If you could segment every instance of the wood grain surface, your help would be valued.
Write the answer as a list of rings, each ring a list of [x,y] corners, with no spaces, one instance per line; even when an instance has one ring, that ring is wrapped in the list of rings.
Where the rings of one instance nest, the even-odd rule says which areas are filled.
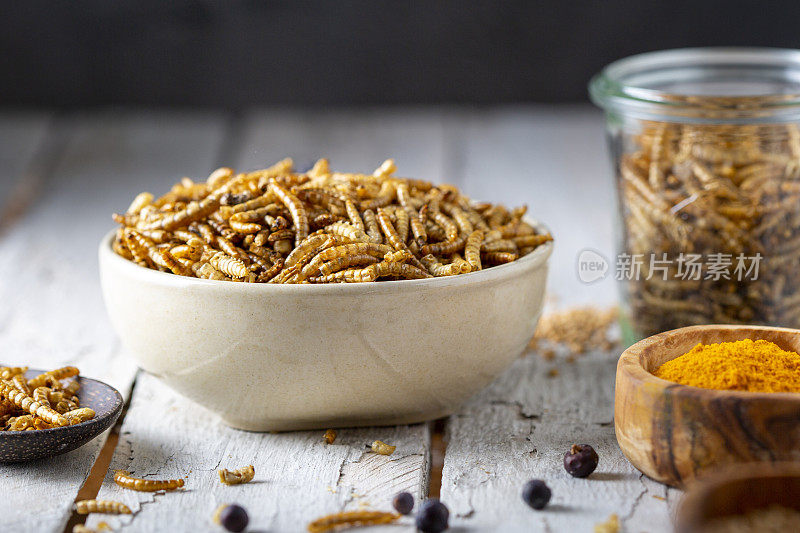
[[[535,353],[529,353],[484,392],[480,393],[448,422],[447,443],[443,475],[442,498],[450,507],[454,523],[471,531],[591,531],[594,525],[616,512],[626,531],[667,531],[678,492],[643,477],[622,455],[615,440],[613,426],[613,387],[616,356],[606,353],[590,354],[570,364],[563,359],[548,363]],[[597,471],[585,479],[571,478],[563,468],[563,455],[573,443],[588,443],[597,450],[600,460]],[[522,501],[521,492],[523,484],[530,479],[543,479],[554,493],[549,506],[544,511],[534,511]],[[551,377],[551,369],[557,369],[558,375]]]
[[[278,433],[253,433],[228,428],[207,412],[174,392],[148,374],[142,374],[137,381],[136,394],[121,429],[120,441],[98,498],[125,502],[133,511],[132,515],[116,517],[91,516],[88,525],[106,521],[116,530],[122,528],[140,531],[170,530],[190,532],[210,528],[213,511],[222,503],[237,503],[249,510],[252,531],[303,531],[308,523],[319,516],[345,510],[368,508],[391,510],[391,497],[400,490],[410,491],[417,497],[427,492],[427,470],[430,439],[427,425],[376,428],[340,429],[333,445],[324,444],[322,431]],[[164,494],[135,492],[118,487],[113,481],[114,469],[125,469],[137,476],[153,479],[185,478],[185,489]],[[256,475],[251,483],[235,486],[221,485],[216,470],[220,468],[233,469],[254,464]],[[398,447],[392,456],[379,456],[365,447],[377,439]]]
[[[13,176],[0,178],[0,192],[17,190],[26,173],[36,175],[33,199],[0,235],[0,302],[0,343],[4,363],[30,362],[47,368],[69,363],[129,393],[135,372],[111,329],[101,302],[96,269],[96,245],[112,225],[108,216],[144,189],[161,194],[183,175],[201,178],[219,164],[256,169],[291,154],[300,168],[328,155],[335,169],[370,171],[388,157],[394,157],[403,175],[456,184],[476,198],[531,206],[530,213],[553,227],[557,242],[549,282],[551,302],[563,307],[579,303],[610,304],[616,299],[612,279],[585,286],[575,276],[575,256],[583,248],[593,248],[611,256],[613,203],[600,114],[585,107],[523,107],[477,110],[438,107],[317,111],[254,109],[236,115],[150,111],[71,113],[52,119],[48,114],[0,115],[0,136],[12,140],[0,149],[0,156]],[[612,429],[614,354],[596,354],[573,363],[546,363],[531,353],[444,424],[447,449],[434,451],[437,457],[444,453],[441,496],[452,512],[452,524],[467,531],[526,530],[587,530],[616,511],[629,531],[668,531],[678,493],[642,476],[620,455]],[[319,514],[366,505],[387,510],[391,496],[401,488],[421,497],[430,491],[431,425],[341,430],[335,445],[323,446],[320,432],[257,434],[231,430],[145,374],[137,382],[110,468],[129,468],[148,478],[186,476],[187,488],[179,493],[145,495],[118,490],[101,464],[101,497],[118,498],[135,509],[132,517],[91,516],[90,526],[104,520],[127,531],[210,530],[210,516],[218,502],[237,501],[249,509],[254,530],[298,531]],[[0,530],[63,532],[74,499],[98,455],[105,436],[86,446],[59,458],[30,464],[0,465],[0,490],[10,495],[0,503]],[[562,452],[576,439],[595,445],[602,458],[598,472],[585,481],[567,477],[561,465]],[[519,499],[523,482],[532,477],[545,478],[554,490],[553,508],[540,514],[530,510]],[[252,464],[257,468],[253,485],[222,487],[214,469]],[[384,458],[366,452],[365,445],[376,437],[399,446],[395,455]],[[412,530],[408,518],[392,531]],[[559,377],[547,378],[551,366],[559,367]]]

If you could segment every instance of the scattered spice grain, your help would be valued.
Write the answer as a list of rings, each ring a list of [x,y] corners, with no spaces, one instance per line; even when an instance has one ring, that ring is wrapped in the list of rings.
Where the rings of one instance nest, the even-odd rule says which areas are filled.
[[[619,339],[614,327],[618,317],[618,307],[602,308],[588,306],[571,308],[546,314],[541,317],[534,336],[529,346],[530,349],[538,350],[542,357],[549,360],[555,358],[557,351],[565,347],[569,355],[578,355],[594,350],[610,351],[619,344]]]
[[[620,527],[619,518],[617,514],[611,514],[606,522],[599,523],[594,525],[594,533],[620,533]]]

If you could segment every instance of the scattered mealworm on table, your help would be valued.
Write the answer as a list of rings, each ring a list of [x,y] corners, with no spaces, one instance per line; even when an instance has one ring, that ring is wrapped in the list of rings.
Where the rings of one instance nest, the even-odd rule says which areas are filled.
[[[133,477],[129,472],[122,470],[116,470],[114,474],[114,480],[117,485],[127,489],[143,492],[150,492],[175,490],[184,486],[184,479],[160,480],[156,480]]]
[[[381,455],[392,455],[396,449],[396,446],[389,445],[381,441],[377,440],[371,444],[371,450],[375,453]]]
[[[82,500],[75,503],[75,509],[78,514],[84,515],[92,513],[115,514],[131,514],[130,508],[121,502],[106,500],[93,500]]]
[[[253,465],[248,465],[248,466],[233,470],[222,469],[218,470],[220,482],[226,485],[234,485],[247,483],[253,479],[255,473]]]
[[[310,523],[307,528],[309,533],[322,533],[344,527],[364,526],[388,524],[399,519],[401,515],[395,513],[378,511],[358,510],[360,511],[350,511],[324,516]]]
[[[337,436],[337,434],[336,430],[332,429],[327,429],[329,430],[326,430],[323,436],[323,440],[328,444],[332,444],[335,440]]]

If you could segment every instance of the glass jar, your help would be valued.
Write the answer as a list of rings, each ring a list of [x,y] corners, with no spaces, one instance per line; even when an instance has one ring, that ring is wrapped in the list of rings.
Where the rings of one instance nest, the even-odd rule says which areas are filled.
[[[774,325],[800,328],[800,81],[800,51],[773,49],[710,48],[663,51],[633,56],[610,64],[590,82],[590,98],[606,112],[608,138],[618,192],[618,250],[614,270],[622,291],[622,324],[626,343],[660,332],[688,325],[713,323]]]

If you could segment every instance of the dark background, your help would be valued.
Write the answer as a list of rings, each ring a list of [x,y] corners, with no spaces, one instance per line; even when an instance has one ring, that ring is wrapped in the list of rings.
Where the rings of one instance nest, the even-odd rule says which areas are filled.
[[[466,1],[371,2],[323,1],[278,2],[189,0],[95,0],[71,2],[3,2],[0,15],[0,105],[68,107],[116,104],[220,107],[235,109],[251,105],[358,105],[362,104],[560,102],[585,101],[587,79],[611,60],[638,52],[675,47],[717,45],[747,45],[800,47],[800,0],[755,2],[670,0],[665,2],[605,1],[470,2]]]

